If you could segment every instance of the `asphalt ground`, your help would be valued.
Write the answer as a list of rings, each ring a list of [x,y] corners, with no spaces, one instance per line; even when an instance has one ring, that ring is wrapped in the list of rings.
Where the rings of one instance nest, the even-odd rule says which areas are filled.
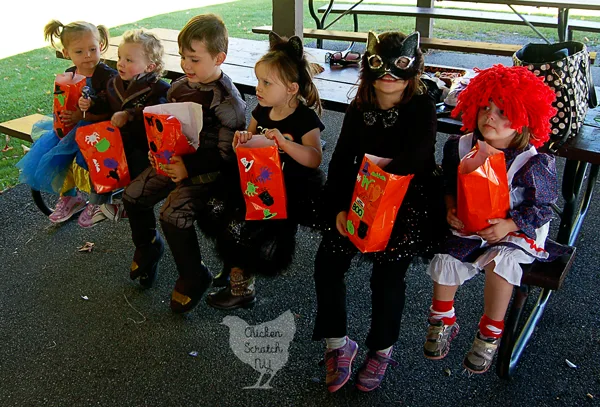
[[[455,303],[461,329],[448,356],[441,361],[430,361],[421,356],[432,285],[423,264],[416,260],[407,276],[407,298],[401,333],[393,354],[400,366],[389,370],[380,389],[366,395],[353,386],[353,379],[337,393],[327,394],[324,383],[325,369],[317,364],[323,355],[324,344],[310,340],[316,311],[312,262],[321,237],[304,229],[299,232],[296,256],[291,268],[278,278],[257,280],[258,303],[251,310],[217,311],[202,303],[191,313],[183,316],[171,314],[168,303],[177,273],[169,249],[165,252],[158,281],[151,290],[143,290],[127,276],[133,252],[127,221],[101,223],[91,229],[81,229],[75,220],[53,226],[32,203],[27,186],[21,185],[0,194],[0,406],[441,406],[572,406],[597,405],[600,397],[599,268],[596,254],[600,216],[597,194],[577,242],[577,257],[563,287],[551,297],[547,308],[523,356],[513,381],[499,380],[493,367],[488,373],[469,377],[462,369],[462,358],[470,347],[483,306],[483,278],[475,278],[459,290]],[[260,374],[235,356],[229,345],[230,330],[221,323],[226,315],[236,315],[252,326],[276,319],[289,309],[294,315],[295,335],[288,349],[290,359],[274,376],[269,390],[242,389],[255,383]],[[364,360],[366,336],[370,318],[369,265],[356,263],[348,275],[349,336],[357,341],[360,348],[355,368]],[[323,168],[327,167],[344,115],[329,111],[324,114],[326,148]],[[440,57],[428,55],[428,61],[458,66],[472,57],[462,54]],[[212,242],[202,241],[206,264],[215,273],[222,266],[212,252]],[[77,250],[87,242],[96,243],[90,254]],[[439,134],[438,151],[448,135]],[[530,305],[537,298],[538,290],[533,291]],[[490,63],[487,56],[476,63]],[[256,101],[249,97],[249,110]]]

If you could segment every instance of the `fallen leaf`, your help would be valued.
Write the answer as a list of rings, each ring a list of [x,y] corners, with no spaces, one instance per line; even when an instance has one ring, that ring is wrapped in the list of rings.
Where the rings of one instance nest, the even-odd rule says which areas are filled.
[[[587,394],[586,396],[590,399],[594,399],[594,396],[592,394],[588,393]]]
[[[566,364],[571,368],[577,368],[577,365],[576,365],[567,359],[565,359]]]
[[[444,374],[447,376],[451,376],[452,373],[450,369],[449,368],[445,368],[444,370]]]
[[[82,246],[77,247],[78,251],[81,252],[92,252],[92,250],[95,245],[94,243],[90,242],[84,242],[86,243]]]
[[[88,301],[86,300],[89,300],[88,296],[83,295],[82,294],[81,299]]]

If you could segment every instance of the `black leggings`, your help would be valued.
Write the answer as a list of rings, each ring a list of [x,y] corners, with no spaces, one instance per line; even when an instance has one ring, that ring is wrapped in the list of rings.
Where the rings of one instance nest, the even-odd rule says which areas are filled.
[[[320,340],[326,338],[344,337],[347,333],[347,320],[345,275],[348,270],[357,250],[347,238],[343,237],[334,229],[325,233],[316,257],[314,275],[317,298],[317,315],[313,335],[313,340]],[[367,347],[371,350],[381,350],[393,345],[398,339],[401,321],[405,300],[405,278],[406,272],[412,260],[411,256],[410,258],[382,262],[374,260],[370,281],[372,310],[371,327],[366,340]]]

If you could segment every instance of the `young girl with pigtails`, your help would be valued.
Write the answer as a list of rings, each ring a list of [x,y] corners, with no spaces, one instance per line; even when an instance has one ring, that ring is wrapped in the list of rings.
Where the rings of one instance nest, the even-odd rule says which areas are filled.
[[[229,281],[224,288],[208,295],[207,302],[212,307],[228,310],[251,305],[255,302],[255,275],[272,276],[280,272],[291,262],[295,247],[295,235],[299,224],[315,227],[317,220],[317,208],[322,187],[325,177],[319,166],[322,160],[320,136],[324,126],[318,116],[321,110],[321,104],[317,89],[312,79],[313,70],[306,58],[301,39],[295,36],[288,39],[282,38],[271,31],[269,37],[271,49],[255,64],[255,71],[258,82],[256,89],[258,105],[252,113],[252,119],[246,131],[235,132],[233,147],[245,143],[258,133],[277,143],[280,153],[287,199],[288,219],[260,221],[244,221],[245,206],[241,198],[238,208],[222,234],[217,239],[217,249],[224,262],[224,271],[229,274]]]
[[[63,56],[73,62],[74,66],[68,68],[65,72],[85,76],[87,89],[86,95],[94,104],[85,114],[79,109],[71,111],[63,110],[55,120],[59,120],[66,126],[76,126],[61,139],[53,129],[51,120],[38,123],[34,126],[45,130],[41,136],[33,145],[31,149],[16,166],[21,170],[20,181],[26,183],[33,189],[61,195],[55,209],[49,217],[50,221],[56,223],[65,221],[87,205],[84,196],[75,188],[73,180],[74,172],[85,172],[73,163],[79,149],[75,140],[76,128],[82,125],[108,119],[110,115],[110,109],[107,101],[106,88],[108,81],[118,72],[101,62],[101,54],[109,47],[109,31],[102,25],[96,26],[87,22],[79,21],[64,25],[57,20],[53,20],[44,27],[45,38],[58,50],[57,39],[62,47]],[[89,188],[89,180],[87,175],[78,174],[78,179],[84,180]],[[77,161],[83,164],[83,156]]]

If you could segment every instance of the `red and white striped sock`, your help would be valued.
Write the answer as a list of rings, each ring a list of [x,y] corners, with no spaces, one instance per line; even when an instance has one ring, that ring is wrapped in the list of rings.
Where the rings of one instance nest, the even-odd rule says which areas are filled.
[[[432,321],[437,321],[442,320],[445,325],[451,325],[455,323],[456,319],[455,310],[453,306],[455,300],[445,301],[441,301],[434,298],[432,302],[432,306],[430,308],[429,319]]]
[[[490,318],[484,314],[481,318],[479,324],[479,328],[480,334],[485,338],[483,339],[490,338],[496,339],[501,337],[504,329],[504,320],[497,321]]]

